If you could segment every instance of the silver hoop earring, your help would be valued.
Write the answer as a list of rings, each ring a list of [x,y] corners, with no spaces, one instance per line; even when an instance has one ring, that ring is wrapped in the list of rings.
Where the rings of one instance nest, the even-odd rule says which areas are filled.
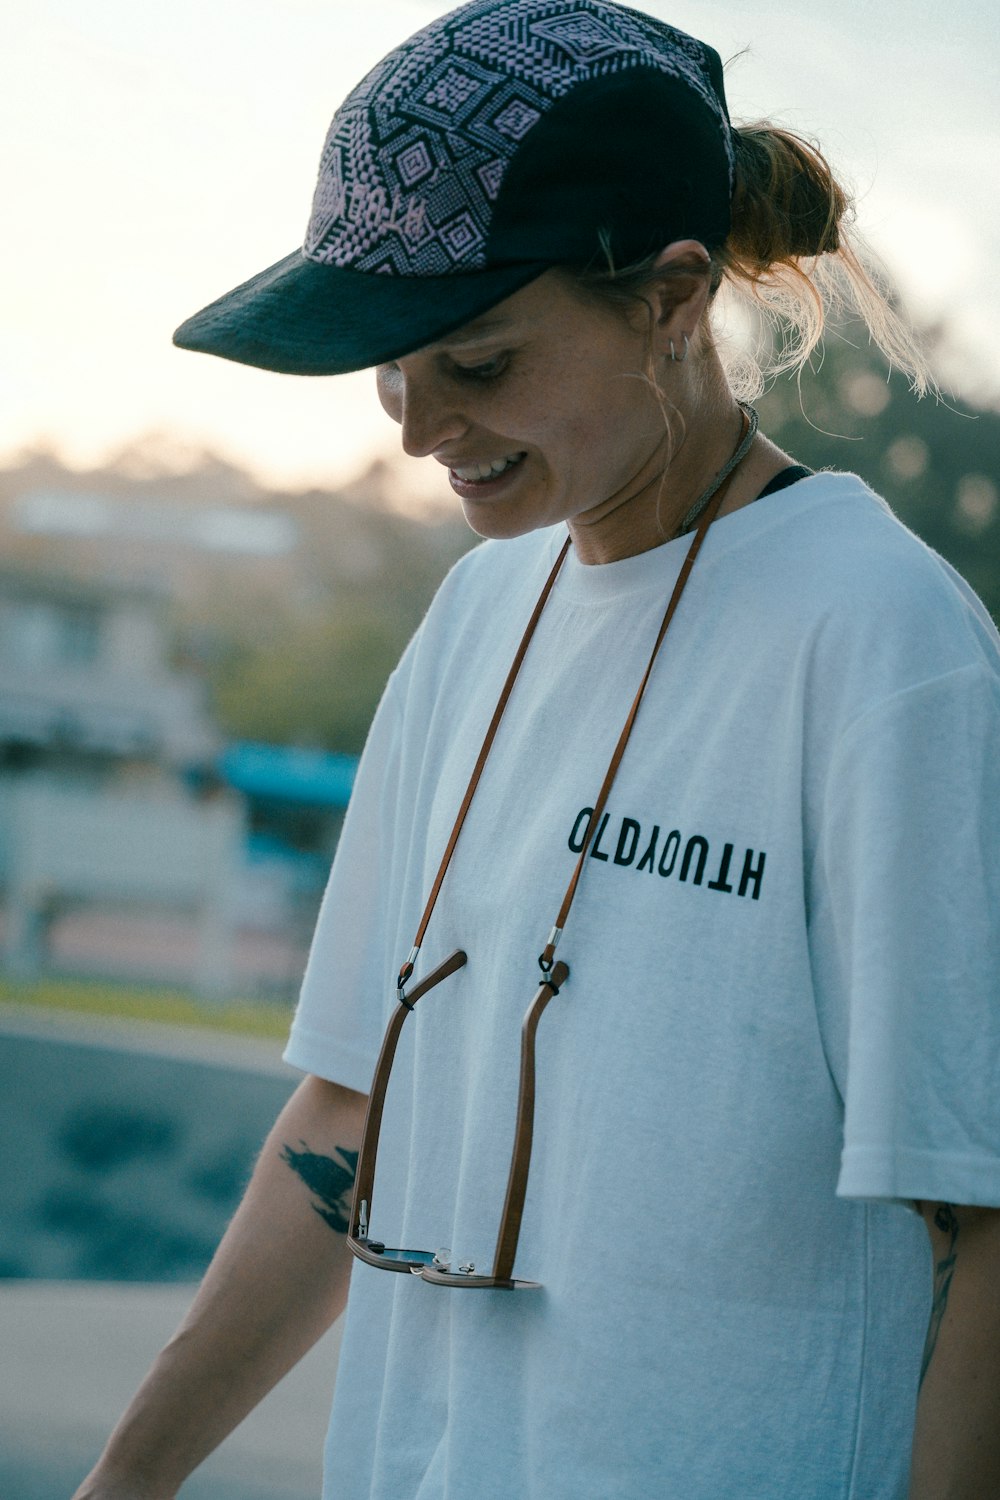
[[[684,354],[678,357],[672,338],[669,340],[670,356],[672,362],[682,363],[686,360],[689,350],[689,342],[687,334],[683,335],[684,349]]]

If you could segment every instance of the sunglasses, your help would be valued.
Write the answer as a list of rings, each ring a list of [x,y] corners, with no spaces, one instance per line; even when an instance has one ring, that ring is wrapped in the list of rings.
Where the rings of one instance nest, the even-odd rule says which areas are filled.
[[[387,1087],[403,1024],[421,998],[467,963],[465,951],[457,950],[416,984],[408,997],[405,992],[449,864],[530,641],[571,544],[568,536],[541,591],[502,689],[419,924],[412,949],[397,977],[398,1004],[388,1023],[373,1080],[357,1167],[348,1238],[350,1251],[373,1268],[417,1275],[433,1285],[461,1288],[535,1289],[541,1284],[512,1277],[526,1194],[532,1147],[535,1093],[535,1037],[542,1013],[568,977],[568,965],[554,958],[594,836],[621,762],[653,667],[707,531],[721,506],[733,474],[753,442],[757,426],[756,411],[742,403],[741,438],[730,459],[684,519],[682,530],[697,518],[697,528],[672,591],[647,666],[604,777],[560,911],[538,960],[542,978],[522,1024],[519,1092],[513,1151],[491,1274],[477,1274],[473,1263],[451,1267],[450,1252],[389,1247],[369,1234],[377,1153]]]
[[[566,963],[554,962],[531,1002],[522,1025],[519,1087],[513,1150],[491,1274],[477,1274],[471,1262],[452,1269],[446,1252],[389,1247],[369,1236],[378,1145],[388,1083],[403,1024],[423,996],[466,964],[468,955],[458,949],[406,994],[402,982],[398,988],[398,1003],[387,1026],[372,1085],[358,1162],[347,1243],[354,1256],[379,1269],[418,1275],[433,1285],[466,1288],[535,1289],[540,1283],[512,1278],[527,1188],[532,1148],[535,1094],[535,1039],[540,1019],[550,1000],[558,993],[569,972]]]

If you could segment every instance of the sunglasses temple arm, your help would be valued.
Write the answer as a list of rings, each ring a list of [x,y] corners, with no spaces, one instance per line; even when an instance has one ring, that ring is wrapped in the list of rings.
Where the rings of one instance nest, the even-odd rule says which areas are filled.
[[[516,1131],[507,1189],[500,1226],[492,1275],[495,1280],[505,1283],[511,1279],[518,1241],[526,1194],[532,1147],[535,1092],[535,1037],[542,1013],[568,976],[568,965],[559,961],[553,967],[549,976],[541,985],[524,1018],[521,1037],[521,1062]]]
[[[468,956],[461,950],[456,950],[441,964],[416,985],[406,999],[398,1004],[387,1026],[370,1091],[355,1180],[348,1239],[353,1240],[359,1237],[363,1207],[365,1219],[370,1221],[377,1150],[388,1082],[403,1024],[407,1015],[419,999],[437,984],[465,965]]]

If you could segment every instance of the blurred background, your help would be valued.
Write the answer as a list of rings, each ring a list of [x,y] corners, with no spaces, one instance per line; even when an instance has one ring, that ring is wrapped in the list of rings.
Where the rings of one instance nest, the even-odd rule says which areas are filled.
[[[361,746],[385,679],[446,569],[472,542],[440,466],[402,459],[368,375],[301,381],[175,351],[169,333],[187,314],[296,247],[306,223],[320,145],[338,100],[395,43],[449,6],[412,0],[173,0],[169,8],[111,0],[33,0],[8,9],[0,81],[3,175],[0,352],[0,1068],[5,1114],[0,1153],[0,1362],[21,1376],[0,1405],[0,1491],[14,1500],[51,1500],[84,1472],[119,1401],[184,1304],[238,1198],[265,1130],[295,1081],[278,1059]],[[769,118],[818,140],[857,195],[859,223],[901,305],[921,330],[945,399],[917,402],[850,322],[833,329],[801,382],[777,381],[760,403],[762,426],[802,462],[857,471],[1000,612],[1000,251],[995,9],[971,0],[946,17],[924,0],[842,1],[829,16],[769,0],[647,0],[646,8],[710,41],[724,57],[733,119]],[[337,1335],[312,1372],[184,1494],[256,1496],[312,1494]]]

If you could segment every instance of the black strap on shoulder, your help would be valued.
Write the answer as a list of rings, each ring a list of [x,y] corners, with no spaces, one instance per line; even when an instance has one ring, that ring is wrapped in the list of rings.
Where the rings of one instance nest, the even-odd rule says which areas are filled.
[[[774,476],[759,494],[757,498],[762,498],[779,491],[801,480],[813,475],[815,471],[803,465],[788,465]]]

